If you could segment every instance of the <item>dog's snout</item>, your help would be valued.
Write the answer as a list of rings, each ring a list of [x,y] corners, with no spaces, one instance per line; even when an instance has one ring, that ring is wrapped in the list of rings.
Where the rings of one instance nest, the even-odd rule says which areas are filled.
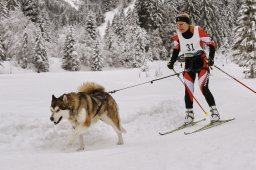
[[[50,120],[53,121],[54,121],[54,117],[50,117]]]

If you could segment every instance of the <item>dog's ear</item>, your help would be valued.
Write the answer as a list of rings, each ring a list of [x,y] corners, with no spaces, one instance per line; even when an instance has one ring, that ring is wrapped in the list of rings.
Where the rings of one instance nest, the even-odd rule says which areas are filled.
[[[66,104],[68,104],[68,99],[66,95],[64,95],[63,98],[63,102]]]
[[[53,100],[57,99],[53,94],[52,96],[52,100]]]

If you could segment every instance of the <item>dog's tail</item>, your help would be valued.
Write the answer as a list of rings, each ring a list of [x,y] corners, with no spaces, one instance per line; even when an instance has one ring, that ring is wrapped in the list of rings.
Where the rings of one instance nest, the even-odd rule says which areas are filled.
[[[89,93],[101,92],[105,92],[105,91],[104,87],[98,84],[91,82],[85,82],[87,83],[83,83],[79,88],[78,86],[78,92],[83,92],[87,93],[91,94]]]

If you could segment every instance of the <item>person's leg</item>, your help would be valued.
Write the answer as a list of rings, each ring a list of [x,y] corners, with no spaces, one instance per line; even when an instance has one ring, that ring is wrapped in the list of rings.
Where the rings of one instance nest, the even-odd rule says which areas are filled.
[[[215,101],[213,96],[209,89],[208,84],[209,86],[209,74],[208,70],[204,69],[203,68],[200,72],[199,70],[198,77],[198,81],[200,89],[205,98],[207,102],[210,107],[213,106],[215,106]]]
[[[198,80],[200,89],[206,100],[210,108],[211,116],[211,121],[216,121],[220,119],[220,117],[218,111],[216,107],[215,101],[213,96],[209,89],[209,71],[206,69],[202,69],[198,74]]]
[[[193,107],[193,100],[194,84],[196,74],[193,72],[184,72],[184,77],[185,93],[185,101],[186,109],[192,109]]]
[[[194,119],[193,106],[193,98],[194,86],[194,82],[196,75],[194,72],[184,72],[184,79],[185,91],[185,95],[184,100],[185,98],[186,114],[184,123],[188,123],[186,124],[192,123]]]

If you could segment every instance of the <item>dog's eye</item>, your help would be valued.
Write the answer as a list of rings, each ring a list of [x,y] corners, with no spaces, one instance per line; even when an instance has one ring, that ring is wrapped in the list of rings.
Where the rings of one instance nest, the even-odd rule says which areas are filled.
[[[61,109],[57,109],[56,112],[59,112],[60,110]]]

